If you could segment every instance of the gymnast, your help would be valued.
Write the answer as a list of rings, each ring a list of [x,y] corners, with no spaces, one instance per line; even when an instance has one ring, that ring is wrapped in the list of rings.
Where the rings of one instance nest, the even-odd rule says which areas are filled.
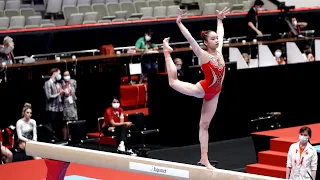
[[[165,58],[167,71],[168,73],[169,85],[174,89],[180,93],[198,98],[203,98],[203,102],[199,127],[199,138],[201,150],[201,158],[197,165],[205,166],[210,169],[214,169],[208,158],[208,139],[209,141],[208,129],[211,121],[216,111],[219,97],[222,87],[222,83],[224,79],[225,69],[225,65],[222,53],[224,30],[222,20],[226,17],[225,15],[229,13],[230,8],[225,8],[221,11],[218,11],[217,22],[217,33],[210,30],[201,32],[201,36],[206,47],[207,47],[207,51],[203,50],[198,44],[187,29],[181,22],[181,20],[185,15],[179,8],[179,15],[176,21],[182,33],[190,44],[193,51],[200,60],[200,64],[206,78],[195,84],[185,82],[178,80],[176,67],[172,60],[170,53],[172,52],[172,48],[168,44],[170,38],[165,38],[163,41],[163,51]]]

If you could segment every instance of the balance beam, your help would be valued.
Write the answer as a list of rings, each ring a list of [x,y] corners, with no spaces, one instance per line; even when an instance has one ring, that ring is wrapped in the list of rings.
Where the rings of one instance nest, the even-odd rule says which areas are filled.
[[[70,162],[105,168],[125,171],[169,178],[175,179],[208,180],[280,180],[277,178],[237,172],[218,169],[210,170],[204,167],[166,161],[131,156],[93,150],[45,143],[32,141],[27,141],[25,150],[28,156],[40,157],[59,161]]]

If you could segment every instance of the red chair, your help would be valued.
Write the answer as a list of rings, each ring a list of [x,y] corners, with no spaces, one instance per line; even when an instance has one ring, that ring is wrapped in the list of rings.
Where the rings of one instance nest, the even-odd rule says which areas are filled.
[[[120,88],[120,101],[121,107],[125,110],[124,112],[125,116],[128,116],[128,114],[134,114],[138,112],[142,112],[145,116],[148,116],[148,111],[147,104],[148,100],[147,91],[147,84],[139,84],[135,85],[121,85]]]
[[[98,138],[99,150],[101,149],[101,144],[104,144],[116,146],[117,144],[116,136],[112,136],[112,132],[115,132],[111,130],[110,135],[104,135],[102,131],[102,126],[104,122],[104,117],[99,117],[98,119],[97,126],[98,132],[94,133],[88,133],[88,137],[94,138]],[[131,137],[131,135],[129,134],[127,134],[127,137]],[[126,120],[125,121],[126,123]]]
[[[15,130],[11,130],[10,128],[6,128],[1,131],[2,133],[2,145],[9,149],[14,149],[15,147]]]
[[[93,138],[98,138],[97,144],[98,142],[99,146],[99,151],[100,149],[100,145],[103,144],[111,145],[116,146],[116,139],[114,137],[110,136],[105,136],[102,132],[102,126],[104,121],[104,117],[99,117],[97,123],[97,130],[99,131],[92,133],[88,133],[88,137]]]
[[[129,77],[127,76],[125,76],[121,78],[121,85],[125,85],[129,84]],[[138,83],[139,81],[139,76],[131,76],[131,81],[134,82]]]
[[[104,45],[100,47],[100,54],[103,55],[110,55],[115,54],[114,48],[115,47],[111,44],[107,45]]]

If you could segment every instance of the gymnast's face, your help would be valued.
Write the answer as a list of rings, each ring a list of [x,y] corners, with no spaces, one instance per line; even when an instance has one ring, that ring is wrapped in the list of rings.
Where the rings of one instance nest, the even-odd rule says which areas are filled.
[[[215,50],[219,45],[218,35],[213,31],[212,30],[209,34],[208,32],[207,38],[208,39],[204,42],[208,49],[209,48]]]
[[[30,119],[32,115],[32,113],[31,109],[28,109],[26,110],[24,115],[26,119]]]

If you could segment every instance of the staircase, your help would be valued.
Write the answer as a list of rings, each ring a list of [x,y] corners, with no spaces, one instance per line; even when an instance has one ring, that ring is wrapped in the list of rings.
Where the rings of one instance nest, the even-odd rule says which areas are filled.
[[[286,172],[286,166],[287,154],[289,149],[291,145],[297,141],[296,139],[288,138],[274,138],[270,140],[270,150],[266,151],[259,152],[258,155],[258,163],[256,164],[247,165],[246,170],[247,173],[262,175],[280,178],[285,178]]]

